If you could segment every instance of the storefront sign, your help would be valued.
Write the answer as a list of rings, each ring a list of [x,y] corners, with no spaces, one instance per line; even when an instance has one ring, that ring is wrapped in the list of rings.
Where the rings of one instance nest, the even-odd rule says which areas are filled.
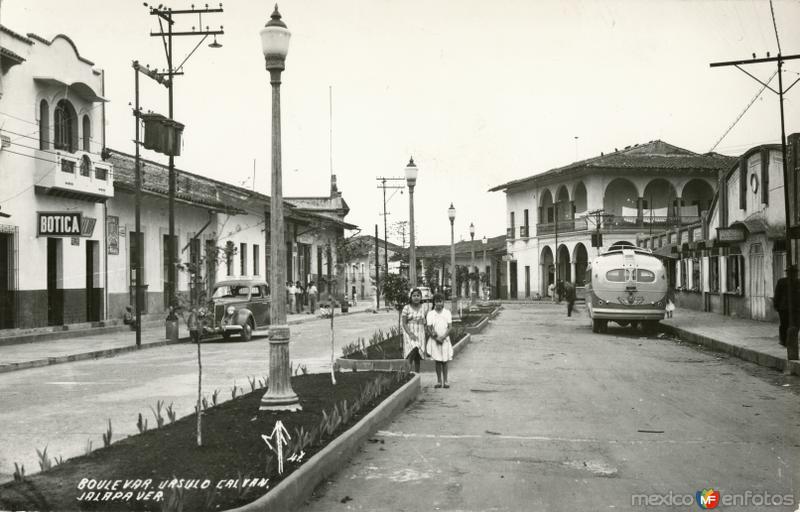
[[[119,227],[119,217],[115,216],[107,216],[107,223],[106,228],[108,252],[109,255],[119,255],[119,236],[120,232]]]
[[[82,216],[80,212],[37,212],[37,232],[38,236],[70,237],[81,236]]]
[[[738,228],[717,228],[717,238],[719,242],[741,242],[745,240],[745,234],[743,230]]]

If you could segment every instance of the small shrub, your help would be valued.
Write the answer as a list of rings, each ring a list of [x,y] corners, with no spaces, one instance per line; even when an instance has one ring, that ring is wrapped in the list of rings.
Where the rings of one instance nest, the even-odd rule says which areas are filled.
[[[13,477],[14,481],[18,481],[20,482],[25,481],[26,477],[25,476],[25,472],[24,465],[20,464],[18,465],[15,461],[14,465],[15,469],[13,475]]]
[[[205,411],[209,408],[209,404],[207,400],[207,397],[203,396],[202,401],[202,407],[203,411]]]
[[[171,403],[166,409],[167,414],[170,424],[174,423],[176,419],[176,413],[173,407],[173,402],[171,402]]]
[[[256,381],[255,377],[252,377],[252,378],[248,376],[248,380],[251,390],[251,392],[254,392],[256,388]]]
[[[218,402],[219,389],[215,389],[213,393],[212,394],[212,402],[213,406],[215,406],[219,403]]]
[[[308,375],[308,370],[307,365],[303,364],[301,365],[299,365],[299,367],[303,375]]]
[[[106,448],[110,446],[112,437],[112,430],[110,418],[108,420],[108,424],[106,432],[102,434],[103,444]]]
[[[63,456],[53,457],[53,464],[54,468],[56,466],[64,463],[64,459]]]
[[[84,455],[89,455],[92,451],[92,441],[91,439],[87,439],[87,443],[84,448]]]
[[[234,399],[236,398],[238,392],[238,388],[236,384],[236,381],[234,381],[234,384],[231,390],[231,398]]]
[[[162,408],[164,404],[164,400],[157,400],[157,404],[155,409],[151,406],[150,408],[154,415],[155,419],[157,423],[157,428],[161,428],[164,424],[164,418],[162,414]]]
[[[140,412],[138,415],[138,420],[136,425],[138,430],[140,434],[146,432],[148,429],[148,423],[146,419],[145,420]]]
[[[161,512],[182,512],[184,507],[185,497],[185,490],[181,487],[171,487],[166,492],[161,505]],[[174,475],[172,479],[177,479]]]
[[[52,468],[52,464],[51,460],[47,453],[47,446],[41,451],[37,448],[36,451],[39,460],[38,461],[41,471],[46,471]]]

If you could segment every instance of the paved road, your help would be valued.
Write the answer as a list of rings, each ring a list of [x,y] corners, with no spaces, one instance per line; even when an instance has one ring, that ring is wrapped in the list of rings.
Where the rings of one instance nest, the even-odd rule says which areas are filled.
[[[110,417],[115,439],[137,433],[136,423],[139,411],[153,425],[155,420],[150,409],[159,400],[174,404],[179,417],[189,414],[195,407],[197,384],[196,345],[180,344],[116,356],[112,358],[70,363],[0,374],[0,481],[11,480],[15,462],[24,464],[27,474],[38,470],[36,450],[48,446],[48,455],[70,457],[82,454],[89,438],[95,448],[102,445],[102,434]],[[265,333],[258,333],[252,342],[209,342],[202,345],[204,389],[209,398],[215,387],[220,389],[219,400],[229,400],[234,382],[249,391],[248,376],[266,376],[268,372],[268,342]],[[295,365],[305,363],[311,373],[330,370],[330,321],[320,319],[291,327],[291,357]],[[378,328],[386,329],[397,323],[397,312],[336,317],[336,357],[340,356],[342,346],[352,342],[359,336],[368,337]]]
[[[329,482],[322,485],[304,511],[529,510],[643,510],[632,503],[632,494],[664,494],[663,500],[677,500],[709,486],[720,490],[723,496],[750,491],[794,495],[795,504],[800,497],[800,379],[668,339],[638,337],[626,329],[611,329],[607,335],[592,335],[586,314],[567,320],[562,307],[507,305],[496,322],[473,341],[452,365],[450,390],[433,389],[434,376],[424,373],[421,399],[380,433]],[[672,508],[656,495],[650,503],[663,505],[655,509],[700,510],[695,502]],[[756,506],[733,507],[723,510],[756,510]],[[796,505],[770,508],[795,511]]]

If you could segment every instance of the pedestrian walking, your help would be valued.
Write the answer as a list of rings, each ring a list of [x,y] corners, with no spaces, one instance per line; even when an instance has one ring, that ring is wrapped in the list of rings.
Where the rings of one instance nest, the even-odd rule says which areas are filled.
[[[435,362],[435,367],[437,378],[437,384],[433,387],[438,388],[449,388],[448,379],[448,363],[453,357],[453,350],[450,335],[452,328],[452,319],[451,312],[444,308],[444,298],[442,294],[438,293],[433,296],[434,309],[426,314],[426,322],[429,336],[427,346],[427,351]]]
[[[196,343],[200,343],[206,324],[206,316],[207,312],[205,308],[201,307],[202,308],[192,308],[191,312],[187,320],[187,326],[189,330],[192,341]]]
[[[288,301],[288,313],[294,313],[296,308],[297,300],[297,289],[295,285],[290,280],[287,284]]]
[[[781,277],[776,284],[773,299],[773,306],[778,313],[779,317],[779,343],[785,347],[787,340],[787,331],[790,326],[789,321],[789,277],[796,271],[793,265],[786,269],[787,276]],[[792,301],[793,311],[795,318],[795,325],[797,325],[797,317],[800,312],[800,283],[795,276],[792,281]]]
[[[548,287],[548,294],[553,303],[556,303],[555,291],[555,287],[554,283],[551,282]]]
[[[570,317],[573,310],[576,298],[576,292],[575,287],[573,283],[568,280],[564,285],[564,295],[567,305],[567,316]]]
[[[295,305],[296,313],[299,314],[303,312],[303,300],[304,290],[300,281],[297,281],[295,285]]]
[[[125,308],[125,312],[123,315],[123,324],[128,325],[131,330],[136,330],[137,323],[136,322],[136,317],[133,311],[132,305],[127,305]]]
[[[312,314],[314,314],[316,308],[318,291],[314,281],[311,281],[309,285],[308,292],[309,306]]]
[[[421,292],[419,288],[413,288],[410,293],[410,303],[405,305],[401,313],[401,323],[403,331],[403,354],[405,358],[414,364],[414,372],[419,373],[421,359],[425,359],[424,346],[426,339],[426,308],[421,302]]]
[[[564,284],[563,280],[558,280],[557,279],[555,292],[556,296],[556,302],[559,304],[564,296]]]

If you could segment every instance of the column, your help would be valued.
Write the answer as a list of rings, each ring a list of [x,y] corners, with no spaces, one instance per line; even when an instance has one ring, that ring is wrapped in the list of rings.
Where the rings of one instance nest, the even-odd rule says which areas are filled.
[[[643,225],[643,210],[644,198],[642,197],[638,197],[637,200],[637,226],[642,227]],[[652,205],[647,205],[650,206],[652,209]]]

